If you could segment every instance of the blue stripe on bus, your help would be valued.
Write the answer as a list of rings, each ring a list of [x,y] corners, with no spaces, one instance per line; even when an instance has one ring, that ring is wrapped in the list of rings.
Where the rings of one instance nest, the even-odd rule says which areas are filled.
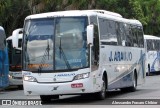
[[[108,84],[108,88],[109,90],[119,88],[127,87],[132,86],[133,82],[132,84],[132,80],[133,72],[130,73],[126,75],[120,79],[109,85]]]
[[[160,63],[160,52],[158,50],[157,52],[157,56],[153,62],[151,66],[150,72],[155,72],[160,70],[156,70],[155,67],[156,62],[158,61],[158,66]]]

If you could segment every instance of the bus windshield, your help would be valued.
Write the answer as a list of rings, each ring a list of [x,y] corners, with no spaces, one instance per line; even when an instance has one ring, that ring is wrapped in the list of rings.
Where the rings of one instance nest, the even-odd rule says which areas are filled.
[[[19,49],[13,48],[12,44],[12,40],[7,40],[7,45],[8,43],[7,47],[8,45],[8,50],[9,62],[10,66],[9,64],[9,70],[14,72],[21,71],[22,66],[21,65],[21,50]],[[21,47],[21,45],[22,39],[19,39],[18,42],[19,47]]]
[[[57,18],[35,19],[34,19],[26,21],[24,30],[23,54],[23,66],[24,70],[28,70],[36,72],[42,71],[40,72],[52,71],[65,70],[63,71],[75,69],[85,68],[89,66],[89,59],[88,53],[86,33],[87,21],[87,17],[64,17],[62,18],[61,17]]]

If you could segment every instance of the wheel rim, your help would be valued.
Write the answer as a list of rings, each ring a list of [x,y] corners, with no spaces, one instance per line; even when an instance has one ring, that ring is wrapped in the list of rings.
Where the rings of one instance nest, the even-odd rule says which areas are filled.
[[[103,84],[101,92],[102,97],[105,97],[106,90],[105,83],[103,80]]]
[[[134,79],[133,83],[133,87],[136,88],[136,79],[134,75],[134,77],[133,81]]]

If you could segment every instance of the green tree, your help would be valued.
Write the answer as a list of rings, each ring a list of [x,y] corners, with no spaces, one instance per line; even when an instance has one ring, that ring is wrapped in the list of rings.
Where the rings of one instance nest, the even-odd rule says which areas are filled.
[[[24,18],[28,15],[30,14],[29,11],[28,5],[28,1],[24,0],[3,0],[6,1],[2,4],[4,4],[0,16],[0,23],[5,29],[7,36],[11,35],[13,30],[17,28],[23,27]]]
[[[68,10],[78,10],[97,9],[101,9],[118,13],[122,15],[123,17],[132,19],[136,19],[143,23],[145,35],[146,34],[156,35],[160,35],[159,30],[160,32],[160,0],[0,0],[0,25],[4,27],[7,33],[7,35],[11,35],[12,31],[17,28],[22,27],[23,27],[23,22],[25,17],[31,14],[33,14],[45,12],[61,11]]]
[[[160,35],[160,31],[159,33],[160,29],[160,0],[139,0],[142,7],[142,8],[144,15],[145,20],[146,18],[146,23],[148,24],[144,25],[144,30],[145,34],[155,35],[157,35],[155,36]]]

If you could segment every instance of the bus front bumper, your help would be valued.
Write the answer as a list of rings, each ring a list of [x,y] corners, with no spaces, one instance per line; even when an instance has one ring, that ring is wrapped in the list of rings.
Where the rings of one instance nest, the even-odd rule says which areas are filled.
[[[23,81],[24,90],[24,94],[27,95],[57,95],[74,94],[79,94],[92,93],[98,91],[98,88],[97,90],[93,89],[93,81],[92,81],[88,79],[82,79],[80,80],[76,80],[71,82],[55,83],[41,83],[33,82]]]
[[[9,75],[9,85],[12,85],[10,86],[15,85],[23,85],[22,74],[21,72],[10,72]]]

